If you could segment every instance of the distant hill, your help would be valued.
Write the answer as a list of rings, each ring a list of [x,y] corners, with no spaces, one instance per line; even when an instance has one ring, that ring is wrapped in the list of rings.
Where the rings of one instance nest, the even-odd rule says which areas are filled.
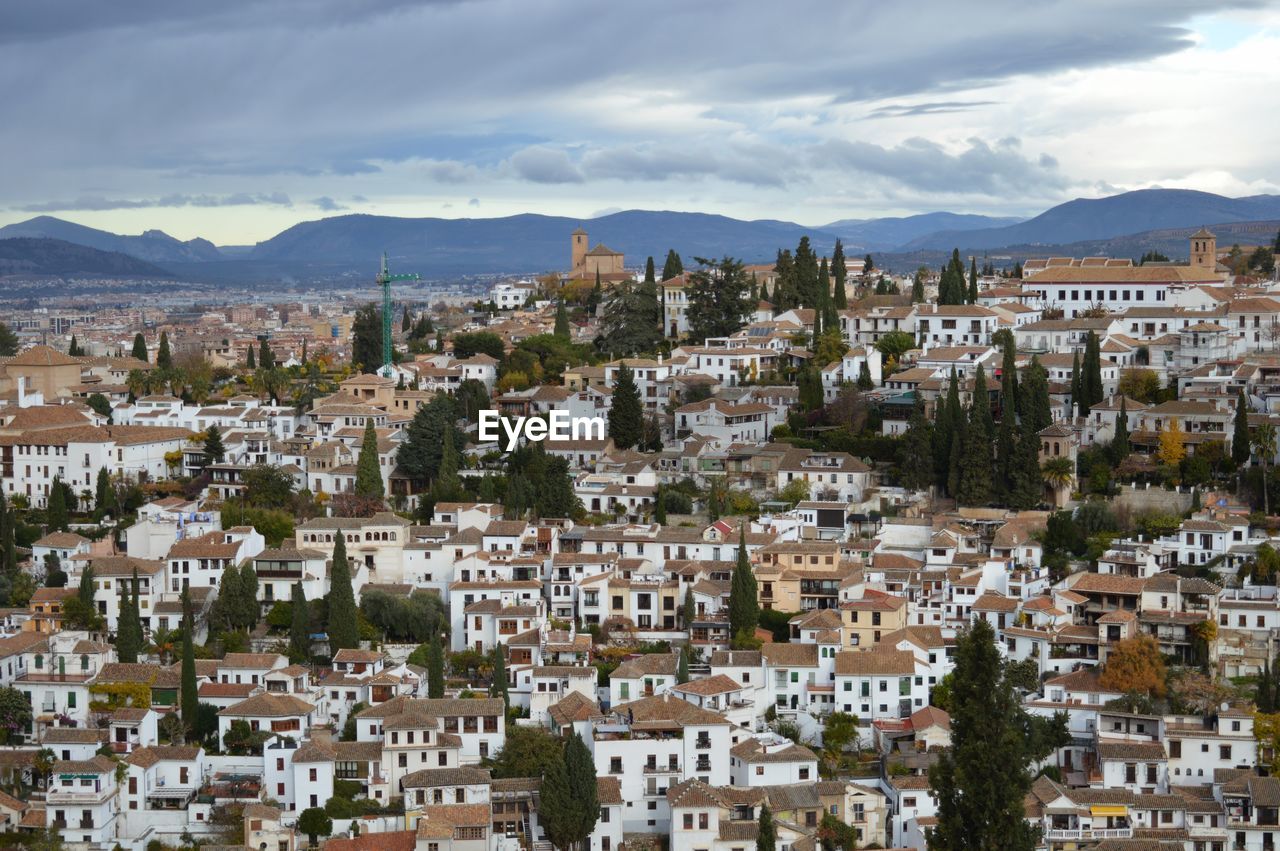
[[[149,230],[138,236],[118,235],[49,216],[39,216],[23,222],[0,227],[0,239],[23,237],[56,239],[109,252],[119,252],[153,263],[214,261],[224,258],[216,246],[207,240],[198,238],[183,242],[159,230]]]
[[[155,265],[119,252],[108,252],[57,239],[16,237],[0,239],[0,275],[77,275],[110,277],[173,278],[172,273]]]
[[[1056,206],[1029,220],[1008,226],[973,230],[945,230],[919,237],[899,247],[896,251],[968,249],[974,250],[1045,244],[1066,244],[1090,240],[1103,240],[1127,234],[1170,228],[1196,227],[1213,222],[1238,222],[1280,219],[1280,195],[1260,195],[1235,199],[1210,193],[1177,189],[1150,189],[1130,192],[1098,199],[1078,199]]]
[[[890,251],[921,237],[941,231],[955,232],[997,228],[1021,222],[1021,218],[1001,217],[945,212],[932,212],[913,216],[866,219],[845,219],[822,226],[821,230],[836,234],[842,239],[847,251]]]
[[[792,223],[772,220],[744,221],[716,215],[677,212],[627,211],[585,221],[571,218],[526,214],[490,219],[403,218],[367,215],[346,215],[301,223],[254,247],[246,259],[254,261],[346,264],[372,271],[384,249],[392,258],[396,268],[430,275],[445,272],[522,272],[568,268],[570,261],[570,233],[581,224],[588,230],[591,245],[602,243],[625,254],[628,266],[638,267],[651,255],[660,267],[669,248],[674,248],[688,264],[695,256],[716,257],[728,254],[749,262],[772,261],[778,248],[794,248],[802,236],[809,235],[818,252],[831,252],[837,235]]]

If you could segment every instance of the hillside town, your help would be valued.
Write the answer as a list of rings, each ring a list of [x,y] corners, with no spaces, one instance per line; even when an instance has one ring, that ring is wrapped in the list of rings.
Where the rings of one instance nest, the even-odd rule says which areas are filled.
[[[566,268],[541,277],[501,279],[479,297],[415,302],[368,288],[354,298],[175,309],[147,306],[12,311],[0,332],[0,830],[21,847],[143,851],[196,848],[459,851],[851,851],[856,848],[1001,847],[991,836],[1020,837],[1043,851],[1263,851],[1280,845],[1280,279],[1280,238],[1222,247],[1209,229],[1189,230],[1183,257],[1029,257],[1015,263],[955,252],[943,267],[893,271],[804,239],[768,264],[625,256],[579,230],[566,235]],[[559,413],[598,429],[562,436],[526,426]],[[489,411],[526,429],[489,440],[480,424]],[[987,821],[966,824],[959,801],[981,798]]]

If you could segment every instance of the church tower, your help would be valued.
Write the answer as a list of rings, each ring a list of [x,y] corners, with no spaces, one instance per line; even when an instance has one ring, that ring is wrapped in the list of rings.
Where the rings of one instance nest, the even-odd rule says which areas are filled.
[[[588,233],[580,226],[572,232],[571,274],[582,269],[585,263],[585,258],[588,248]]]
[[[1216,267],[1216,236],[1203,227],[1198,231],[1190,236],[1190,267],[1200,269],[1212,273]]]

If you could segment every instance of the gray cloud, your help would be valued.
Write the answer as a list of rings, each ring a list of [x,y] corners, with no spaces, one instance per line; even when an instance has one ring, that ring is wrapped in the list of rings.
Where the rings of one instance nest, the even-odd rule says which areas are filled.
[[[508,164],[517,177],[527,181],[544,184],[559,184],[582,183],[585,179],[582,173],[571,160],[567,152],[562,150],[543,146],[535,146],[521,150],[511,157]]]
[[[277,192],[266,194],[237,193],[223,196],[173,194],[151,199],[114,199],[92,196],[81,197],[74,200],[43,202],[18,206],[13,208],[23,212],[86,211],[101,211],[150,208],[201,207],[205,208],[255,205],[292,206],[292,202],[287,194]]]
[[[897,118],[971,111],[983,106],[996,105],[999,101],[985,100],[972,100],[968,101],[939,101],[914,104],[888,104],[872,110],[868,117],[873,119],[888,118]]]
[[[472,207],[479,207],[481,202],[478,198],[472,198],[468,200],[468,205]]]
[[[349,209],[346,206],[339,203],[329,196],[321,196],[308,203],[322,210],[329,211],[337,211]]]

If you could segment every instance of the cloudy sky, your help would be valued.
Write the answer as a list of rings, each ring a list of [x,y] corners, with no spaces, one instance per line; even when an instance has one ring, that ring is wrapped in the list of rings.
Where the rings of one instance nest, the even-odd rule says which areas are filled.
[[[229,0],[201,3],[166,0],[8,0],[0,5],[0,225],[44,213],[129,234],[150,228],[230,244],[255,242],[303,220],[350,212],[413,216],[484,217],[533,212],[585,217],[628,208],[691,210],[819,224],[833,220],[940,210],[1025,215],[1070,198],[1151,186],[1184,187],[1237,195],[1280,191],[1280,122],[1273,116],[1280,79],[1280,3],[1261,0],[1014,0],[901,2],[778,0],[437,0]]]

